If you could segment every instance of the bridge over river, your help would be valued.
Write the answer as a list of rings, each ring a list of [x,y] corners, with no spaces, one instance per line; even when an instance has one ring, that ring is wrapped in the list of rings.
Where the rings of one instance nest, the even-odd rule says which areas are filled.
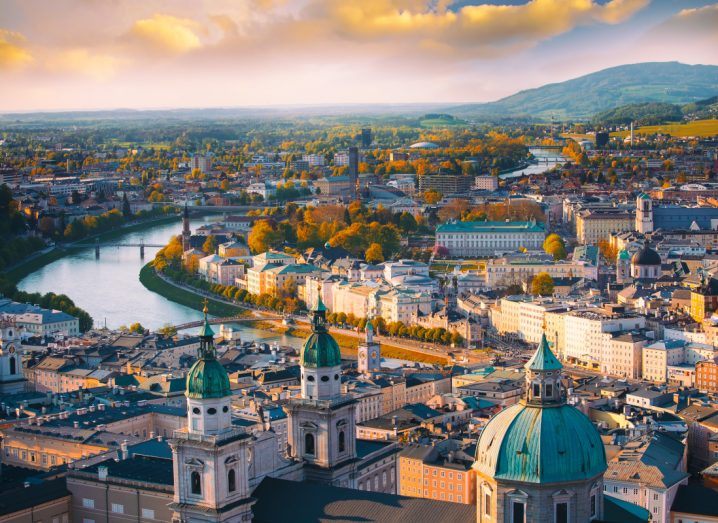
[[[266,320],[281,320],[285,317],[275,314],[267,314],[260,317],[250,317],[234,316],[218,318],[213,318],[209,319],[209,323],[215,325],[227,323],[235,323],[252,322]],[[174,326],[176,330],[180,331],[200,327],[204,322],[204,320],[189,322]]]

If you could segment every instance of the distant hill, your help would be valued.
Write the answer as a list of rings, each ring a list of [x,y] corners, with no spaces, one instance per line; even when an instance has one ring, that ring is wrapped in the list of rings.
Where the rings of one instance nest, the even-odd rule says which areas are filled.
[[[650,62],[613,67],[570,80],[523,91],[491,103],[479,104],[468,104],[449,108],[444,111],[465,118],[498,117],[514,118],[520,116],[549,119],[553,116],[560,118],[577,118],[588,119],[599,113],[630,104],[659,103],[682,105],[703,100],[718,94],[718,66],[706,65],[689,65],[676,62]]]
[[[643,126],[653,126],[673,122],[679,122],[683,120],[704,120],[718,117],[718,95],[707,99],[682,105],[651,102],[647,103],[625,105],[602,112],[594,116],[593,120],[594,124],[609,125],[625,125],[631,122]]]

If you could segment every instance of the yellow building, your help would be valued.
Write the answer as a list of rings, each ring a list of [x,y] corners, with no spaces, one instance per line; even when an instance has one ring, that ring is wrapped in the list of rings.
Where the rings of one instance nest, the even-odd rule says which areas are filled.
[[[576,231],[578,242],[587,245],[595,245],[601,240],[608,240],[614,233],[633,230],[635,223],[635,217],[633,212],[625,209],[612,208],[610,209],[603,209],[585,210],[578,213],[576,217]]]

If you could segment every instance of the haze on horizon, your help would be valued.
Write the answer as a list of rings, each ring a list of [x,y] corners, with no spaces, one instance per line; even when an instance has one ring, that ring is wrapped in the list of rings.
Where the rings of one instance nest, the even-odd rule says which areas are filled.
[[[702,1],[640,0],[115,0],[0,0],[0,111],[71,110],[265,106],[319,104],[488,102],[524,89],[572,78],[611,66],[648,61],[718,64],[718,3]]]

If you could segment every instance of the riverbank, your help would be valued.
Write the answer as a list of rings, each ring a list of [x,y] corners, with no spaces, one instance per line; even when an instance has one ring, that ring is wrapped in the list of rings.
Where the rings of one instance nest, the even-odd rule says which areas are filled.
[[[19,263],[4,273],[6,278],[16,284],[22,279],[45,266],[85,247],[76,246],[79,243],[94,242],[96,239],[102,241],[112,240],[130,233],[139,232],[155,226],[173,222],[179,219],[179,215],[171,215],[135,223],[91,236],[69,243],[56,245],[53,249],[38,255],[32,255],[24,261]]]
[[[203,301],[205,297],[197,293],[183,289],[166,281],[157,274],[151,264],[150,262],[142,267],[139,274],[139,280],[145,288],[171,301],[201,312],[204,306]],[[246,309],[242,308],[208,297],[208,310],[211,315],[220,317],[239,316],[246,316],[251,312]]]

